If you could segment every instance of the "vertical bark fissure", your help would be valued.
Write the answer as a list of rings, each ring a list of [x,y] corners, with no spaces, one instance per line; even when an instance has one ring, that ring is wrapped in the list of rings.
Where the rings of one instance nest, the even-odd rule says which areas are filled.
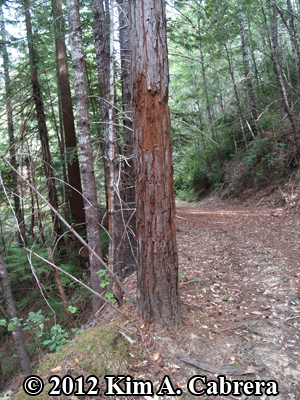
[[[178,258],[175,229],[175,209],[170,124],[168,101],[168,64],[164,2],[160,0],[137,0],[131,2],[130,12],[131,16],[132,61],[133,99],[136,170],[137,233],[138,245],[137,292],[138,311],[145,321],[155,320],[166,325],[181,323],[180,303],[178,289]]]

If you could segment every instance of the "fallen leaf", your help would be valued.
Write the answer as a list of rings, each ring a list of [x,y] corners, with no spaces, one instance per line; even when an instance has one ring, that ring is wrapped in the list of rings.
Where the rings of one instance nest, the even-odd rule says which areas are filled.
[[[159,360],[157,359],[160,357],[160,353],[158,353],[160,352],[156,353],[152,356],[149,358],[153,361]]]
[[[52,372],[59,372],[60,371],[62,367],[60,366],[59,366],[55,367],[55,368],[50,371]]]

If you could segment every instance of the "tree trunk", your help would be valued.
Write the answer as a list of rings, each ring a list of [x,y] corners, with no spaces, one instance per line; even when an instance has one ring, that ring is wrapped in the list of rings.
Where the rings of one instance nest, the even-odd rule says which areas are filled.
[[[128,0],[118,0],[119,8],[119,34],[120,44],[121,66],[122,94],[123,122],[125,133],[125,141],[124,156],[126,159],[124,166],[123,188],[121,194],[125,209],[123,213],[125,226],[126,224],[124,243],[121,250],[121,257],[123,261],[123,277],[127,276],[136,270],[136,239],[135,184],[134,146],[133,128],[132,119],[132,95],[131,66],[130,57],[131,59],[130,38],[130,9]]]
[[[5,304],[6,312],[10,320],[16,321],[18,319],[18,315],[13,297],[7,272],[4,262],[1,250],[0,251],[0,285]],[[30,374],[31,370],[31,365],[26,351],[22,328],[21,326],[16,325],[12,331],[13,338],[19,360],[20,362],[22,374]]]
[[[166,32],[165,5],[163,0],[132,0],[131,4],[132,54],[133,104],[136,165],[137,236],[138,248],[137,283],[137,304],[139,313],[145,321],[154,320],[165,325],[180,324],[182,321],[178,288],[178,258],[175,229],[175,208],[169,108],[168,103],[168,83],[169,79]]]
[[[129,208],[124,197],[124,192],[123,183],[121,177],[121,165],[117,141],[116,130],[114,129],[115,115],[114,105],[113,66],[113,36],[110,34],[110,47],[108,43],[107,18],[105,16],[103,2],[100,0],[92,0],[93,23],[97,63],[97,67],[100,97],[101,97],[101,109],[103,137],[103,148],[105,175],[107,192],[107,204],[109,213],[110,229],[110,264],[113,264],[114,270],[122,279],[134,270],[135,262],[131,244],[132,238],[128,225],[130,222],[129,212],[125,209]],[[116,286],[114,293],[122,301],[122,294]]]
[[[55,210],[58,210],[58,203],[56,190],[52,168],[52,163],[45,117],[44,106],[42,99],[42,95],[38,79],[36,58],[32,38],[31,18],[29,8],[29,0],[24,0],[25,13],[27,37],[29,53],[29,60],[31,72],[31,81],[38,123],[38,127],[42,150],[42,155],[48,190],[49,202]],[[58,237],[62,236],[62,233],[58,219],[52,214],[54,230]],[[57,243],[62,244],[60,240]]]
[[[11,99],[11,90],[10,86],[11,84],[9,72],[9,59],[7,50],[6,45],[6,36],[4,18],[3,14],[2,5],[0,7],[1,28],[2,40],[2,46],[3,64],[4,70],[5,90],[6,104],[7,120],[9,143],[9,148],[11,163],[17,169],[17,164],[16,157],[14,132],[13,119]],[[20,195],[17,180],[17,175],[13,172],[11,174],[11,189],[14,194],[14,210],[21,234],[18,233],[19,246],[26,244],[25,230],[24,217],[21,206],[20,199]]]
[[[64,130],[65,144],[67,156],[68,182],[70,186],[76,190],[70,189],[69,199],[72,216],[75,222],[79,226],[74,228],[80,233],[84,234],[86,230],[84,226],[85,222],[84,201],[83,203],[80,172],[77,151],[77,145],[73,111],[70,87],[67,57],[64,32],[64,24],[62,12],[61,0],[52,0],[52,9],[54,20],[56,57],[58,62],[58,81],[61,100],[62,113]]]
[[[102,256],[102,252],[97,199],[97,192],[94,173],[93,154],[90,134],[88,108],[87,93],[87,86],[86,82],[84,57],[78,0],[68,0],[67,3],[70,37],[72,61],[73,65],[74,83],[76,106],[79,153],[80,161],[85,210],[85,217],[87,225],[87,233],[88,243],[99,256]],[[91,278],[91,284],[94,291],[101,293],[101,288],[100,286],[101,280],[97,273],[102,268],[96,258],[89,254]],[[95,314],[102,305],[102,300],[93,295],[93,313]]]
[[[249,60],[245,34],[244,25],[243,14],[242,9],[241,0],[237,0],[238,8],[238,15],[241,41],[243,60],[245,77],[248,90],[248,95],[251,112],[252,116],[254,120],[254,124],[251,120],[250,124],[252,131],[259,135],[259,115],[253,83]]]
[[[203,83],[203,87],[205,95],[206,103],[207,116],[209,123],[209,127],[211,131],[212,135],[212,139],[216,142],[215,133],[211,111],[207,88],[205,71],[203,53],[201,36],[200,25],[200,18],[198,13],[198,17],[197,21],[198,25],[199,45],[200,57],[202,73]],[[215,146],[215,149],[217,157],[220,162],[221,158],[218,146]]]
[[[287,94],[282,75],[281,70],[279,58],[278,47],[277,21],[277,10],[276,3],[271,4],[270,0],[268,2],[270,9],[272,26],[271,30],[272,34],[272,55],[274,67],[276,75],[283,98],[284,103],[284,107],[290,121],[293,133],[297,151],[297,157],[300,157],[300,139],[298,123],[294,115],[293,109],[291,107],[288,100]]]

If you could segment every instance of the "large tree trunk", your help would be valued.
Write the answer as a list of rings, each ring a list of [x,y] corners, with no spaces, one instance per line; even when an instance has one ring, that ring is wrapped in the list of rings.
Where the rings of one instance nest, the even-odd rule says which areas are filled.
[[[270,8],[271,20],[272,28],[271,26],[272,38],[272,57],[275,71],[276,75],[282,95],[284,103],[284,107],[290,121],[293,133],[297,151],[297,156],[300,157],[300,142],[299,127],[292,108],[289,103],[285,86],[281,71],[278,49],[278,44],[277,21],[277,10],[276,3],[271,4],[270,0],[268,0],[269,8]]]
[[[7,50],[6,45],[6,36],[4,19],[2,7],[1,5],[0,10],[1,25],[2,45],[2,50],[4,73],[6,102],[7,120],[9,143],[9,148],[11,164],[17,169],[17,162],[16,157],[14,132],[13,119],[11,99],[11,90],[10,86],[11,84],[9,72],[9,59]],[[20,195],[17,180],[16,174],[12,171],[11,178],[11,189],[14,194],[14,209],[15,213],[18,223],[21,234],[21,236],[18,231],[18,237],[20,246],[26,244],[25,230],[24,217],[21,206],[20,199]]]
[[[78,136],[79,152],[84,200],[88,243],[99,256],[102,256],[102,252],[97,199],[97,192],[94,173],[93,153],[90,135],[87,94],[87,88],[85,72],[85,67],[81,28],[78,0],[68,0],[67,3],[70,37],[72,60],[73,66],[76,107]],[[101,294],[101,289],[100,285],[101,281],[97,273],[102,268],[96,258],[90,253],[89,257],[90,263],[91,281],[92,289]],[[102,304],[102,301],[97,297],[93,295],[93,312],[96,313]]]
[[[70,189],[69,199],[72,216],[76,224],[80,226],[74,228],[80,233],[85,233],[85,217],[83,200],[79,165],[77,153],[77,145],[73,111],[70,87],[67,57],[64,32],[64,24],[62,12],[61,0],[52,0],[52,8],[54,20],[56,56],[58,63],[58,80],[61,102],[65,141],[67,156],[68,181],[69,185],[76,190]]]
[[[10,320],[16,321],[18,320],[18,316],[15,304],[13,297],[7,272],[4,262],[2,254],[0,248],[0,285],[5,304],[6,312]],[[30,374],[31,370],[31,365],[27,353],[25,346],[25,343],[23,335],[22,327],[16,324],[12,332],[14,342],[21,367],[22,374]]]
[[[47,183],[49,202],[55,210],[58,210],[58,203],[56,190],[52,168],[52,163],[45,117],[44,106],[42,99],[42,95],[38,79],[36,58],[32,38],[31,18],[29,8],[30,7],[29,0],[24,0],[25,13],[27,37],[29,53],[29,58],[31,73],[31,80],[38,124],[39,137],[41,142],[43,162]],[[62,233],[58,219],[53,215],[54,232],[60,237]],[[60,240],[58,244],[63,244]]]
[[[178,285],[178,258],[175,229],[175,209],[170,124],[170,117],[168,103],[168,65],[165,10],[164,0],[131,0],[132,53],[133,104],[136,165],[137,236],[138,248],[137,283],[137,304],[139,313],[145,321],[154,320],[165,325],[178,324],[182,322]]]

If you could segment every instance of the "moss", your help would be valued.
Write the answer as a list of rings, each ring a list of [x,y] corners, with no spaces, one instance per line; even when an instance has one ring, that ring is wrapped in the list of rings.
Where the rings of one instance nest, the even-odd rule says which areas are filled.
[[[74,362],[75,358],[79,361],[78,365],[86,372],[100,377],[109,374],[115,375],[119,373],[124,372],[130,360],[128,353],[128,343],[124,337],[119,333],[116,327],[116,321],[101,327],[94,328],[76,336],[73,340],[62,348],[59,352],[50,354],[44,357],[39,367],[39,373],[46,373],[59,365],[64,361],[70,361]]]
[[[84,371],[84,375],[94,375],[100,378],[106,375],[116,375],[124,374],[131,359],[128,353],[128,342],[118,331],[116,326],[117,322],[113,322],[104,326],[90,329],[81,334],[77,335],[73,340],[64,346],[60,351],[46,355],[42,360],[38,368],[38,374],[50,377],[55,374],[50,371],[59,366],[64,366],[68,361],[78,365]],[[53,385],[47,384],[41,394],[34,398],[38,400],[44,400],[49,399],[47,392]],[[26,394],[22,389],[16,397],[16,400],[29,400],[33,397]]]
[[[34,396],[34,399],[39,400],[49,400],[48,391],[51,389],[52,385],[53,384],[48,384],[44,386],[43,392],[36,396]],[[33,396],[28,395],[22,390],[16,395],[15,400],[32,400]]]

